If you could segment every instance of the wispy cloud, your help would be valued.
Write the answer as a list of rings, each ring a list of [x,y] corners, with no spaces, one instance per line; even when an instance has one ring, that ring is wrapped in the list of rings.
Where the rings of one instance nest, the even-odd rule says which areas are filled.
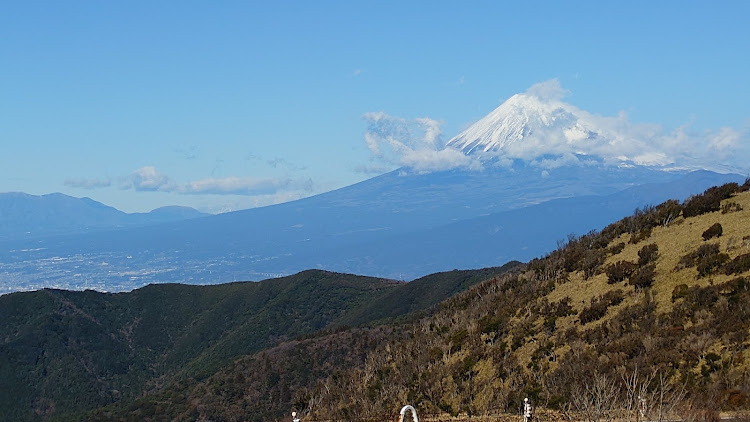
[[[537,83],[527,89],[526,94],[538,98],[538,99],[547,101],[554,100],[558,101],[561,100],[571,92],[563,88],[557,78],[554,78],[549,80]]]
[[[625,162],[641,165],[666,168],[674,168],[747,171],[750,167],[750,142],[747,129],[740,130],[729,127],[722,127],[716,130],[694,130],[690,122],[670,131],[655,123],[635,123],[630,121],[626,113],[621,111],[617,116],[605,116],[583,110],[562,101],[569,91],[562,88],[558,80],[554,79],[534,85],[524,95],[537,100],[546,108],[546,116],[557,121],[540,127],[520,142],[515,143],[499,153],[513,158],[534,159],[540,155],[552,153],[561,156],[596,156],[611,164],[619,165]]]
[[[221,199],[212,200],[210,205],[201,208],[202,211],[214,214],[223,213],[239,210],[259,207],[277,204],[291,201],[303,198],[310,195],[308,192],[298,191],[285,191],[271,194],[248,196],[226,196]]]
[[[365,135],[365,143],[376,161],[392,165],[404,166],[419,172],[428,172],[460,167],[474,167],[477,163],[456,149],[446,148],[442,140],[442,129],[439,121],[425,117],[414,119],[407,119],[391,116],[383,112],[369,112],[362,115],[368,125]]]
[[[174,181],[166,175],[161,173],[153,166],[145,166],[133,171],[130,175],[126,177],[120,185],[121,189],[133,189],[137,191],[153,191],[172,192],[179,189],[179,184]]]
[[[194,145],[189,145],[185,146],[180,146],[172,147],[172,150],[183,159],[188,160],[192,160],[198,158],[198,147]]]
[[[245,177],[207,178],[185,183],[180,183],[160,172],[153,166],[146,166],[138,169],[122,180],[120,188],[125,190],[130,189],[138,191],[155,191],[191,195],[203,194],[252,196],[261,195],[272,195],[284,192],[303,192],[308,193],[313,190],[314,184],[310,178],[259,178]]]
[[[313,190],[313,183],[311,179],[286,179],[264,178],[250,178],[228,177],[226,178],[209,178],[191,182],[179,188],[178,193],[195,194],[224,194],[245,195],[249,196],[274,194],[283,191],[300,191],[309,192]]]
[[[283,158],[279,157],[274,157],[273,159],[265,161],[267,162],[265,163],[274,168],[285,168],[292,171],[297,171],[306,170],[307,167],[293,163]]]
[[[383,174],[392,170],[393,170],[393,166],[375,163],[354,166],[353,169],[354,172],[363,174],[368,175],[378,175]]]
[[[107,187],[111,186],[112,182],[110,178],[101,179],[97,178],[69,178],[64,181],[64,185],[69,187],[87,189],[95,189]]]

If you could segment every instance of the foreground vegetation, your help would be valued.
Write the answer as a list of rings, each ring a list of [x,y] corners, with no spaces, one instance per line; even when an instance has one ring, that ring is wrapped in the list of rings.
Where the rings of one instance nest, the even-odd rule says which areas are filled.
[[[170,388],[130,403],[101,410],[94,415],[102,419],[134,419],[154,415],[159,419],[194,420],[270,420],[283,417],[292,408],[302,413],[304,420],[332,420],[379,419],[408,402],[426,414],[478,418],[482,416],[515,413],[524,396],[561,418],[596,420],[653,418],[713,419],[720,410],[737,411],[748,409],[750,392],[745,354],[750,341],[750,302],[748,254],[750,250],[750,195],[747,184],[715,188],[682,204],[672,201],[645,209],[598,232],[570,238],[548,256],[531,262],[520,271],[495,276],[443,302],[437,311],[416,321],[327,333],[303,341],[289,342],[242,358],[198,384]],[[708,230],[718,223],[723,230]]]
[[[108,294],[91,291],[79,292],[52,290],[11,294],[0,298],[0,420],[86,419],[85,412],[116,402],[127,402],[149,392],[161,391],[167,387],[195,385],[239,357],[327,329],[339,329],[347,324],[358,325],[371,324],[375,319],[385,322],[426,311],[442,300],[504,270],[497,268],[436,274],[409,283],[321,271],[306,271],[293,276],[256,283],[235,283],[213,286],[153,285],[128,293]],[[381,308],[385,300],[390,306]]]
[[[205,420],[225,421],[286,419],[293,408],[304,420],[380,420],[408,402],[425,414],[468,418],[515,413],[524,397],[530,397],[549,419],[604,420],[716,419],[719,411],[741,412],[750,408],[750,362],[745,359],[750,337],[750,183],[713,188],[682,203],[671,201],[643,209],[599,232],[570,237],[547,256],[507,272],[500,269],[437,274],[408,285],[320,272],[303,273],[287,285],[324,302],[299,303],[286,295],[263,295],[252,304],[235,301],[236,291],[201,314],[197,298],[178,308],[185,319],[171,317],[173,310],[163,306],[148,322],[150,343],[138,343],[134,334],[150,314],[133,311],[138,305],[65,299],[70,292],[42,292],[24,297],[26,313],[2,301],[0,308],[16,321],[4,331],[4,353],[17,345],[21,328],[34,326],[35,306],[49,309],[44,294],[61,296],[43,319],[75,317],[81,327],[59,335],[70,350],[90,353],[91,342],[122,335],[123,355],[160,357],[127,360],[127,368],[98,371],[96,387],[116,379],[122,385],[137,385],[127,394],[102,400],[106,387],[81,396],[101,400],[76,413],[48,398],[44,385],[77,365],[75,356],[38,375],[40,355],[23,362],[35,378],[32,407],[36,413],[17,413],[25,417],[64,420]],[[95,304],[111,311],[96,315],[129,315],[118,319],[117,330],[99,333],[90,320]],[[262,312],[250,325],[237,315],[257,306]],[[167,303],[175,291],[149,297],[157,304]],[[85,371],[96,360],[91,356],[81,363]],[[268,326],[283,333],[269,338]],[[334,285],[338,300],[328,297]],[[37,331],[43,338],[51,327]]]

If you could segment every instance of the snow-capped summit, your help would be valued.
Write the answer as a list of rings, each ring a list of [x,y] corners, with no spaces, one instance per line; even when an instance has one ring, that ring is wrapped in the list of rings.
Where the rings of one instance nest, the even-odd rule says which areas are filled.
[[[696,131],[686,124],[669,131],[659,124],[630,122],[625,112],[609,116],[586,111],[564,101],[566,91],[560,87],[559,81],[553,79],[532,86],[524,92],[512,96],[490,113],[445,143],[440,139],[440,122],[427,118],[410,120],[398,118],[381,113],[367,113],[363,116],[369,124],[365,139],[374,158],[419,173],[455,169],[479,170],[496,166],[529,165],[547,170],[564,166],[597,165],[605,167],[631,168],[640,166],[662,171],[693,170],[703,169],[721,172],[747,172],[750,143],[746,142],[747,134],[728,127],[713,131],[708,130]]]
[[[502,163],[521,161],[543,168],[556,168],[561,166],[600,163],[611,166],[628,168],[642,166],[665,171],[706,169],[721,172],[747,171],[747,148],[741,141],[744,135],[736,130],[727,127],[714,131],[693,132],[687,124],[668,132],[658,124],[630,123],[624,111],[615,116],[604,116],[589,112],[563,101],[566,91],[560,87],[559,81],[554,79],[531,86],[526,92],[514,95],[490,113],[448,141],[445,148],[460,152],[474,162],[484,163],[497,160]]]
[[[446,145],[460,150],[468,155],[504,155],[514,158],[533,158],[543,155],[556,155],[568,153],[587,155],[596,143],[606,142],[603,129],[597,128],[586,113],[557,99],[545,99],[529,93],[515,94],[490,113],[450,140]]]

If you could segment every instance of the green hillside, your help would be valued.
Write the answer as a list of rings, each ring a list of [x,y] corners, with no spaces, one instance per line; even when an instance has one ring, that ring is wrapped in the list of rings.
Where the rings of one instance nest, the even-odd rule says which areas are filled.
[[[750,367],[745,357],[750,341],[750,183],[714,188],[681,204],[673,201],[645,209],[598,232],[571,238],[556,251],[527,265],[521,270],[492,277],[444,301],[435,311],[419,319],[393,324],[329,332],[301,341],[292,341],[243,357],[208,378],[194,384],[183,384],[87,415],[92,420],[122,420],[282,420],[292,408],[302,413],[304,420],[346,420],[383,417],[409,402],[424,414],[467,419],[516,411],[523,397],[530,397],[539,409],[582,420],[626,420],[682,418],[686,420],[716,420],[720,411],[746,411],[750,406]]]
[[[428,309],[451,294],[481,280],[468,274],[498,274],[503,269],[457,272],[452,277],[442,277],[430,286],[422,282],[410,287],[409,283],[313,270],[280,279],[210,286],[152,285],[128,293],[108,294],[91,291],[79,292],[51,290],[0,295],[0,381],[0,405],[4,420],[80,419],[82,412],[119,402],[126,402],[149,392],[157,392],[175,383],[193,384],[213,374],[239,356],[250,354],[275,345],[346,324],[355,325],[398,317],[408,312]],[[394,293],[404,304],[381,313],[372,307]],[[426,295],[413,287],[421,286],[433,293]],[[362,309],[373,309],[372,315]]]

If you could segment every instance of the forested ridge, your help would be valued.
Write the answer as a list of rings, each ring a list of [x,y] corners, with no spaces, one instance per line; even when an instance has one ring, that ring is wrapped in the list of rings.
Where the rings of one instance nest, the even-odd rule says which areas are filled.
[[[0,398],[1,420],[86,420],[86,412],[114,403],[126,402],[173,385],[192,385],[213,374],[237,358],[288,341],[312,335],[324,329],[339,329],[344,326],[370,324],[373,318],[385,322],[426,311],[441,300],[505,269],[458,271],[432,275],[410,283],[314,270],[278,279],[211,286],[152,285],[127,293],[75,292],[49,289],[0,296]],[[392,306],[372,312],[362,312],[381,303],[386,298]],[[422,295],[432,285],[436,292]]]
[[[228,292],[203,321],[193,301],[176,314],[192,316],[180,324],[163,305],[150,325],[164,350],[146,346],[144,354],[162,352],[158,365],[150,366],[136,359],[111,376],[141,387],[119,397],[106,397],[102,391],[85,391],[83,396],[101,401],[74,410],[47,396],[43,387],[28,395],[33,412],[17,413],[29,420],[203,420],[230,421],[287,419],[291,409],[299,412],[303,420],[376,420],[408,403],[427,414],[466,418],[514,413],[524,397],[561,415],[594,421],[619,417],[640,421],[640,408],[652,419],[712,420],[722,411],[745,411],[750,405],[749,363],[745,360],[750,337],[750,182],[715,187],[682,203],[671,201],[642,209],[600,231],[561,240],[558,250],[524,265],[498,269],[441,273],[407,284],[319,272],[301,273],[290,285],[326,300],[329,287],[306,280],[312,275],[335,280],[340,301],[324,300],[333,307],[266,296],[259,299],[266,328],[271,320],[283,327],[299,327],[293,331],[267,338],[263,323],[237,326],[237,313],[236,292]],[[36,326],[34,306],[53,309],[44,319],[71,318],[90,332],[60,334],[62,339],[92,338],[97,332],[90,305],[67,296],[95,297],[93,292],[78,293],[51,291],[19,296],[30,303],[19,309],[0,301],[0,309],[14,322],[5,327],[3,353],[8,354],[22,337],[18,327]],[[141,320],[130,314],[118,327],[116,344],[127,351]],[[35,379],[49,382],[51,369],[65,370],[67,363],[48,368]],[[227,337],[212,335],[217,326],[236,334]],[[38,357],[25,361],[33,371],[41,371]],[[150,295],[158,305],[174,294]],[[84,373],[96,359],[90,357],[82,363]],[[118,312],[135,312],[131,302]],[[95,387],[109,379],[106,371]],[[127,378],[146,373],[146,380]],[[324,318],[311,325],[306,318]],[[89,351],[82,341],[76,350]],[[259,339],[252,349],[248,338]]]
[[[720,411],[746,411],[750,389],[745,357],[750,329],[750,195],[747,184],[717,187],[681,203],[673,201],[637,210],[633,215],[596,232],[561,240],[559,249],[529,263],[520,270],[493,277],[443,302],[435,312],[414,321],[323,333],[301,341],[290,342],[241,358],[202,382],[165,390],[130,403],[103,409],[90,416],[104,419],[148,418],[186,420],[281,420],[294,408],[307,420],[379,420],[408,403],[426,414],[471,417],[514,413],[525,396],[541,408],[584,420],[607,420],[617,416],[628,420],[682,418],[686,420],[714,420]],[[640,416],[640,397],[644,398],[644,416]]]

